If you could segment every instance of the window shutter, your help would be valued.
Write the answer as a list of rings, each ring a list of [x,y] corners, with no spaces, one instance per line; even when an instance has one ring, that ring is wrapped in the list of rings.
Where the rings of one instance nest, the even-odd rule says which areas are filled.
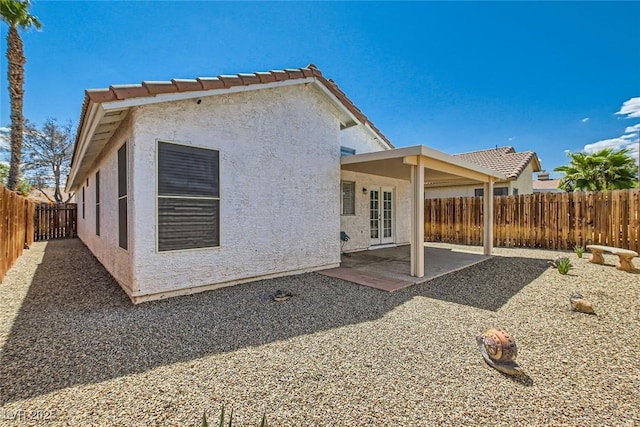
[[[196,196],[219,197],[219,155],[217,151],[159,142],[158,167],[160,172],[158,179],[158,195],[167,196]]]
[[[342,215],[355,215],[355,182],[343,181],[342,184]]]
[[[167,251],[213,247],[219,246],[220,201],[219,196],[219,151],[162,142],[158,143],[158,251]]]
[[[218,228],[219,214],[219,200],[203,199],[159,198],[158,203],[158,214],[159,230],[158,243],[160,251],[214,247],[219,246],[219,232]]]

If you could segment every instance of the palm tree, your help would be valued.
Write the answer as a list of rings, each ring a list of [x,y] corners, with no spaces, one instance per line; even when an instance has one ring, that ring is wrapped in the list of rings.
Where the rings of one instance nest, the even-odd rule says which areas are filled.
[[[629,155],[630,149],[615,150],[610,147],[591,154],[582,152],[576,153],[567,153],[571,160],[570,164],[555,168],[554,171],[565,173],[558,186],[567,191],[599,191],[634,188],[636,177],[636,169],[635,160]]]
[[[28,10],[30,5],[29,0],[0,0],[0,17],[9,27],[7,38],[8,77],[11,107],[11,154],[9,175],[7,182],[9,189],[15,190],[19,180],[24,122],[23,112],[24,82],[24,65],[26,61],[23,49],[23,43],[17,28],[25,30],[33,27],[37,29],[41,28],[41,24],[37,17],[30,15]]]

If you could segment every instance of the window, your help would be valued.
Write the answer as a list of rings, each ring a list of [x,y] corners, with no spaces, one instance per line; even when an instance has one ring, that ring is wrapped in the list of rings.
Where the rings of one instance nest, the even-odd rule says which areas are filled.
[[[82,187],[82,219],[85,219],[85,187]]]
[[[518,195],[518,188],[514,188],[513,191],[513,195],[516,196]]]
[[[506,187],[494,187],[493,191],[493,195],[496,196],[501,196],[508,195],[508,188]],[[477,188],[479,189],[475,189],[474,194],[477,197],[482,197],[485,191],[481,188]]]
[[[127,187],[128,183],[127,166],[127,143],[125,142],[119,150],[117,154],[118,168],[118,224],[119,246],[127,251],[128,247],[128,234],[127,221],[128,199],[128,191]]]
[[[219,151],[158,141],[157,180],[157,191],[158,251],[167,251],[213,247],[219,246],[219,217],[220,205],[219,182]]]
[[[341,181],[341,215],[355,215],[355,182],[349,181]]]
[[[99,236],[100,234],[100,174],[98,170],[95,176],[95,198],[96,204],[95,215],[96,235]]]
[[[356,154],[356,150],[354,149],[342,146],[340,147],[341,151],[341,157],[352,155],[354,155]]]

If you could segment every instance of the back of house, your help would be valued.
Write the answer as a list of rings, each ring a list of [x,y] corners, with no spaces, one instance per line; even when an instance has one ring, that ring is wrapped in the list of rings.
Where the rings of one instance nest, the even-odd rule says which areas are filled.
[[[312,65],[303,68],[257,73],[118,86],[86,92],[67,189],[78,194],[78,235],[134,302],[202,291],[248,281],[334,267],[340,264],[340,236],[345,184],[341,184],[340,155],[386,150],[394,147],[331,80],[327,79]]]

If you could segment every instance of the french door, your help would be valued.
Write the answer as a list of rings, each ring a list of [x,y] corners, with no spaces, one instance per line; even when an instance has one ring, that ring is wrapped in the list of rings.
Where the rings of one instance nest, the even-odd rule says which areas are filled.
[[[394,232],[395,220],[393,188],[389,187],[371,187],[369,192],[370,198],[370,231],[371,245],[394,243]]]

